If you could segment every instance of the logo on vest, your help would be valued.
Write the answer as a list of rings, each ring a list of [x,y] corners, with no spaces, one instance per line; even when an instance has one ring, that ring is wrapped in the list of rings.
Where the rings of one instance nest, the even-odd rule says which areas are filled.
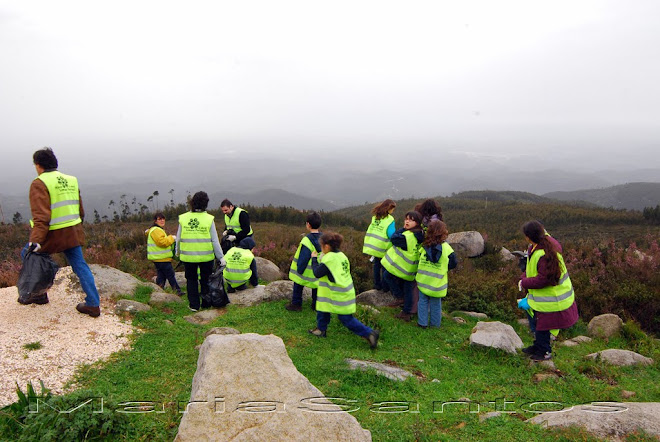
[[[349,262],[348,260],[344,260],[341,265],[342,265],[342,269],[344,273],[349,273]]]
[[[381,221],[382,220],[377,219],[376,220],[375,219],[373,223],[374,225],[374,226],[378,227],[380,225]]]
[[[68,180],[65,178],[61,176],[58,176],[57,179],[58,185],[63,189],[67,189],[69,185],[68,184]]]
[[[241,257],[242,256],[240,252],[236,251],[235,252],[234,251],[229,259],[232,261],[240,261]]]
[[[189,228],[194,230],[198,228],[200,224],[197,218],[193,218],[189,220],[188,224]]]

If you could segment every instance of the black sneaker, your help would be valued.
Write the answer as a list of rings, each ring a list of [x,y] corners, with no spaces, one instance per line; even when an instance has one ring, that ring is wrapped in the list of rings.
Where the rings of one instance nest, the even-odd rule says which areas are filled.
[[[315,336],[325,338],[326,336],[326,332],[324,329],[323,331],[317,328],[316,328],[312,330],[308,330],[309,333]]]
[[[379,331],[377,330],[373,330],[372,333],[367,336],[366,339],[369,343],[371,348],[373,349],[377,348],[377,344],[379,339]]]
[[[522,349],[522,352],[528,355],[531,355],[536,353],[536,347],[533,345]]]
[[[534,361],[540,361],[551,360],[552,358],[552,354],[548,352],[542,354],[540,353],[535,353],[530,356],[530,359]]]
[[[295,304],[291,303],[288,303],[285,307],[286,310],[290,311],[294,311],[298,312],[302,311],[302,306],[300,305]]]

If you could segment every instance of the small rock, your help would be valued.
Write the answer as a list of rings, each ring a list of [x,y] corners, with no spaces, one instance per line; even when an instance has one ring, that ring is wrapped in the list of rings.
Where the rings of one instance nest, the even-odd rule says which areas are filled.
[[[460,314],[478,319],[487,319],[489,318],[487,314],[478,312],[466,311],[456,311],[451,314],[453,316]]]
[[[206,310],[198,312],[192,315],[186,316],[183,318],[190,323],[197,325],[205,325],[209,323],[218,317],[222,314],[219,310],[213,309],[209,309],[211,310]]]
[[[123,312],[127,312],[132,313],[151,310],[151,306],[135,301],[126,299],[122,299],[116,302],[115,309],[115,313],[118,314]]]
[[[405,370],[385,364],[367,361],[364,361],[352,359],[345,359],[351,369],[358,369],[366,372],[369,368],[373,368],[378,374],[386,377],[389,379],[396,381],[402,381],[414,375],[413,374]]]
[[[366,311],[368,311],[374,314],[380,314],[381,312],[377,309],[374,307],[370,305],[361,305],[361,308]]]
[[[549,370],[555,371],[556,367],[553,361],[552,360],[540,361],[534,361],[530,359],[528,364],[530,367],[534,366],[538,366],[546,369]]]
[[[622,398],[626,399],[634,397],[636,394],[636,392],[632,391],[622,390],[621,393]]]
[[[227,335],[236,334],[240,334],[241,332],[233,328],[229,327],[213,327],[204,334],[205,338],[212,334]]]
[[[604,314],[592,318],[588,325],[588,332],[589,336],[607,339],[616,335],[620,332],[623,326],[623,322],[621,318],[614,314]]]
[[[467,324],[467,322],[464,318],[458,317],[454,317],[452,318],[456,323],[461,324]]]
[[[437,379],[433,379],[431,382],[437,383],[441,382],[441,381]]]
[[[175,324],[170,320],[167,319],[163,321],[166,324],[170,326]]]
[[[518,324],[523,325],[529,326],[529,322],[528,319],[524,318],[519,318],[517,321]]]
[[[628,350],[614,349],[608,349],[599,352],[586,355],[585,358],[594,359],[600,358],[602,360],[613,365],[619,366],[640,365],[652,365],[655,361],[652,359]]]
[[[159,305],[167,303],[181,303],[185,301],[177,295],[169,293],[163,292],[155,292],[150,295],[149,305]]]
[[[500,256],[503,261],[510,261],[517,260],[518,258],[506,248],[502,247],[500,251]]]
[[[558,343],[558,345],[562,345],[568,347],[573,347],[583,343],[591,342],[592,340],[593,339],[586,336],[578,336],[571,339],[561,342]]]
[[[482,422],[489,419],[499,417],[503,414],[502,413],[498,411],[492,411],[494,412],[489,412],[484,414],[480,414],[479,417],[479,421]]]

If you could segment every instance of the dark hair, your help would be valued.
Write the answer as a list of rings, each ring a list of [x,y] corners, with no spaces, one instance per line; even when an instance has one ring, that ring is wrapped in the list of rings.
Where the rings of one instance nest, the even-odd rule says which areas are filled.
[[[437,220],[432,220],[429,224],[427,229],[425,233],[425,237],[423,242],[423,246],[428,247],[434,246],[440,244],[446,240],[449,234],[447,225],[443,221]]]
[[[411,231],[418,231],[422,230],[422,218],[421,214],[417,211],[413,210],[406,213],[404,219],[408,218],[416,222],[417,226],[409,230]]]
[[[208,206],[209,198],[206,192],[202,191],[198,191],[200,192],[195,193],[192,198],[190,203],[193,211],[205,211]]]
[[[371,212],[375,217],[377,219],[382,219],[388,216],[390,209],[396,208],[396,204],[392,199],[387,199],[375,206],[374,206]]]
[[[343,241],[343,236],[338,233],[329,231],[322,234],[320,238],[320,243],[330,246],[333,252],[337,252],[340,251],[340,247]]]
[[[414,209],[422,214],[422,219],[426,219],[429,220],[433,215],[437,216],[438,220],[442,221],[443,219],[442,210],[439,204],[435,200],[431,199],[427,199],[421,203],[417,204]]]
[[[553,279],[556,286],[561,276],[561,271],[559,259],[557,255],[558,251],[553,243],[549,241],[547,233],[543,225],[539,221],[533,220],[524,224],[522,228],[523,233],[534,243],[536,244],[545,251],[545,255],[548,261],[547,269],[549,274]]]
[[[33,164],[41,166],[44,170],[57,169],[58,165],[57,159],[53,151],[50,147],[43,147],[45,148],[36,151],[33,155]]]
[[[228,207],[233,206],[233,205],[230,200],[224,198],[220,205],[220,207]]]
[[[313,229],[317,229],[321,226],[322,220],[321,215],[316,212],[310,212],[306,217],[306,222],[309,223],[310,227]]]
[[[158,212],[154,214],[153,220],[155,221],[159,219],[165,219],[165,215],[162,212]]]

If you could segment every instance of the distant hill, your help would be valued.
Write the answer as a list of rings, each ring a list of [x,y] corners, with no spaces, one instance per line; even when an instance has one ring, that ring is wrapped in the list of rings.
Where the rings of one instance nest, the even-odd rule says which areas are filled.
[[[482,190],[480,191],[466,191],[452,194],[452,198],[463,199],[469,199],[490,201],[507,202],[536,203],[547,203],[551,202],[551,199],[528,192],[514,191],[500,191]]]
[[[617,209],[642,210],[646,207],[654,207],[660,204],[660,183],[638,182],[597,189],[552,192],[542,195],[545,197],[563,201],[585,201],[601,207],[611,207]]]
[[[266,206],[271,205],[275,207],[283,206],[287,207],[291,207],[302,210],[315,210],[332,211],[336,210],[338,206],[328,201],[320,199],[302,196],[280,189],[268,189],[260,191],[247,193],[228,192],[224,193],[210,193],[208,197],[219,205],[222,200],[226,198],[236,205],[245,204],[250,204],[256,206]]]

